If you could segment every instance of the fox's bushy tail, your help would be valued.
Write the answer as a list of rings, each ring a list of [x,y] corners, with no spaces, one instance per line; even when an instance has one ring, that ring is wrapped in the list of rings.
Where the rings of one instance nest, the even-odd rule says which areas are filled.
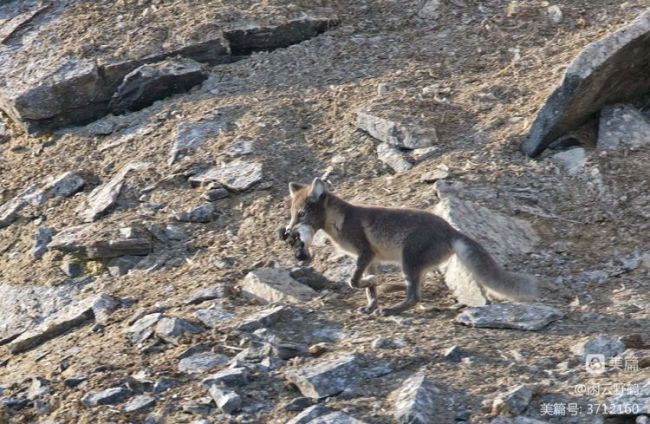
[[[498,296],[517,301],[530,301],[538,298],[538,284],[535,278],[527,275],[509,272],[503,269],[490,255],[481,245],[466,235],[460,234],[452,243],[453,249],[463,266],[471,273],[475,280],[487,289]]]

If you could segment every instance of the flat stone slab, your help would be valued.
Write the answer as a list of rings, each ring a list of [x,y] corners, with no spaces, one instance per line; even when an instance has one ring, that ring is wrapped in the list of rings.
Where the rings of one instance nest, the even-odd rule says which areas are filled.
[[[74,172],[68,172],[55,177],[47,177],[41,184],[40,189],[38,183],[32,184],[21,192],[16,196],[0,206],[0,228],[6,227],[13,223],[18,217],[18,213],[29,204],[36,206],[40,206],[46,203],[50,199],[54,197],[67,197],[71,196],[80,190],[86,182]]]
[[[539,155],[548,145],[567,132],[577,128],[592,118],[606,105],[635,99],[639,96],[650,91],[650,79],[646,78],[650,66],[650,11],[646,11],[632,22],[606,37],[590,44],[576,57],[566,70],[562,83],[554,91],[540,110],[531,128],[528,136],[521,147],[524,153],[532,157]]]
[[[252,162],[239,158],[229,162],[207,170],[191,177],[190,182],[202,184],[202,183],[217,182],[232,191],[243,191],[247,190],[259,182],[263,180],[262,164],[257,162]]]
[[[425,128],[417,124],[406,121],[404,117],[387,118],[369,110],[362,110],[357,113],[357,127],[366,132],[371,136],[387,144],[398,148],[413,149],[429,147],[438,141],[435,129],[431,126]]]
[[[78,290],[74,287],[67,285],[56,287],[46,287],[30,285],[22,285],[0,284],[0,330],[0,345],[6,344],[28,330],[33,328],[68,305],[73,303]]]
[[[98,392],[92,392],[85,395],[81,400],[84,405],[91,407],[102,405],[113,405],[121,403],[127,400],[132,394],[132,392],[126,388],[122,387],[114,387]]]
[[[535,331],[543,328],[552,322],[563,318],[564,314],[556,308],[550,306],[539,304],[518,304],[502,303],[470,308],[465,310],[456,317],[455,322],[472,327],[485,328],[511,329]]]
[[[623,392],[611,397],[606,400],[607,408],[607,414],[613,416],[638,415],[650,415],[650,379],[638,383],[638,390],[633,390],[630,392]]]
[[[70,197],[82,189],[85,184],[85,180],[75,172],[67,172],[60,175],[47,178],[43,183],[43,186],[33,193],[28,194],[23,197],[24,200],[33,205],[38,206],[45,204],[50,199],[56,197]]]
[[[338,394],[347,388],[355,385],[367,379],[385,375],[393,370],[384,364],[380,364],[372,367],[368,367],[364,365],[357,355],[348,355],[339,358],[322,361],[312,365],[308,365],[300,369],[290,370],[285,372],[285,376],[289,382],[295,384],[304,396],[314,399],[319,399]]]
[[[151,240],[143,234],[139,234],[132,238],[126,238],[121,235],[112,229],[103,230],[92,224],[84,224],[77,226],[69,227],[62,230],[54,236],[48,246],[49,248],[91,259],[101,259],[112,258],[131,255],[136,256],[143,256],[150,253],[153,246]]]
[[[509,217],[469,201],[462,200],[443,189],[444,185],[438,182],[438,195],[441,200],[435,207],[433,212],[448,221],[452,226],[471,237],[478,242],[502,265],[507,263],[510,255],[519,255],[533,251],[539,240],[537,233],[528,222],[518,218]],[[444,273],[445,283],[450,288],[459,303],[470,306],[480,306],[488,303],[488,299],[480,286],[463,266],[455,254],[439,268]]]
[[[64,333],[69,330],[95,318],[95,309],[105,320],[105,314],[110,313],[111,308],[107,303],[112,297],[105,295],[99,296],[93,296],[80,301],[69,304],[56,313],[52,315],[36,327],[23,333],[8,344],[8,348],[12,353],[16,354],[33,348]],[[112,309],[117,308],[117,302],[115,302]]]
[[[156,400],[153,396],[147,395],[139,395],[130,400],[124,407],[124,413],[141,413],[149,410],[156,404]]]
[[[637,109],[630,105],[624,104],[604,106],[601,112],[598,133],[597,148],[605,150],[614,150],[622,148],[636,148],[650,144],[650,120]]]
[[[423,375],[413,375],[406,380],[394,393],[395,399],[395,404],[393,416],[398,423],[409,424],[426,424],[436,422],[444,422],[453,421],[453,417],[446,410],[446,405],[442,397],[441,390],[438,388]]]
[[[89,195],[85,204],[80,208],[79,213],[80,218],[85,222],[92,222],[104,215],[114,206],[125,183],[125,179],[128,173],[132,171],[139,171],[149,168],[150,164],[139,162],[131,162],[126,165],[106,183],[94,189]]]
[[[271,268],[264,268],[249,272],[240,284],[243,293],[247,296],[269,303],[286,302],[299,304],[313,299],[317,294],[313,289],[293,279],[287,270]]]

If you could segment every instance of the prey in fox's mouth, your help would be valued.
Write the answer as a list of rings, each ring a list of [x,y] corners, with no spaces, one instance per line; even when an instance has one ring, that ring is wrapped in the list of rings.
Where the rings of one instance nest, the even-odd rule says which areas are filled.
[[[294,255],[297,260],[308,263],[311,262],[312,258],[309,248],[312,242],[314,231],[309,225],[300,225],[294,229],[284,228],[280,228],[279,233],[280,239],[288,242],[288,244],[294,248]]]

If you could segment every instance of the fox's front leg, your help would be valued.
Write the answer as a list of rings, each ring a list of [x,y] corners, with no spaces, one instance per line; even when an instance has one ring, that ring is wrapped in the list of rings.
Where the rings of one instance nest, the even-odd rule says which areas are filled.
[[[367,250],[362,252],[357,258],[356,268],[349,282],[350,288],[361,288],[360,282],[363,275],[366,270],[370,265],[374,259],[374,255],[371,251]]]
[[[354,273],[350,281],[350,286],[353,288],[365,287],[366,296],[368,301],[367,306],[358,309],[359,311],[365,313],[373,313],[378,307],[377,293],[373,276],[376,272],[376,267],[373,263],[374,256],[370,251],[366,251],[358,256],[356,268]],[[362,279],[363,275],[367,270],[372,274]]]
[[[367,284],[365,288],[365,291],[368,303],[367,306],[359,308],[358,311],[363,313],[368,314],[372,313],[378,309],[378,302],[376,284],[374,280],[376,274],[378,270],[375,264],[373,263],[366,269],[370,274],[365,277],[362,281],[368,279]]]

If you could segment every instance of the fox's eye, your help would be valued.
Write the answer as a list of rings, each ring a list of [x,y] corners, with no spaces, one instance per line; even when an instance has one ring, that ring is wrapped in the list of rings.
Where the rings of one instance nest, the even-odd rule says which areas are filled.
[[[306,214],[307,213],[303,210],[301,210],[298,214],[298,218],[303,218]]]

